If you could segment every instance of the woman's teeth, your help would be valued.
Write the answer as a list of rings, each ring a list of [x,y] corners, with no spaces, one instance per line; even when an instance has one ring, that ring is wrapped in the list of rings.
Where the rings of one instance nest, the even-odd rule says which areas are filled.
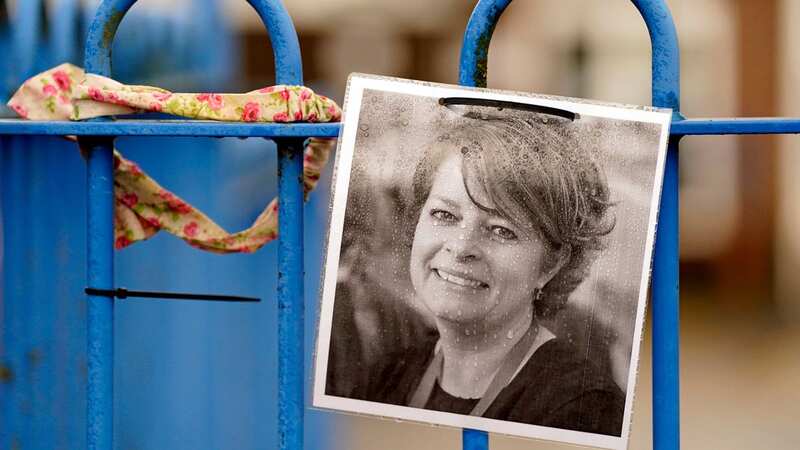
[[[484,288],[488,287],[488,285],[479,281],[465,278],[443,271],[439,269],[434,269],[434,272],[443,280],[457,285],[471,288],[476,289]]]

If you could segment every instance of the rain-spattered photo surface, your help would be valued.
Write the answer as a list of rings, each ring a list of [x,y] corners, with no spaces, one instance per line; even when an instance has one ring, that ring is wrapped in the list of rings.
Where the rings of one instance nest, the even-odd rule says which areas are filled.
[[[354,74],[350,79],[344,110],[345,121],[337,155],[315,367],[314,406],[332,409],[608,448],[626,448],[670,115],[666,110],[595,103],[584,100],[447,86]]]

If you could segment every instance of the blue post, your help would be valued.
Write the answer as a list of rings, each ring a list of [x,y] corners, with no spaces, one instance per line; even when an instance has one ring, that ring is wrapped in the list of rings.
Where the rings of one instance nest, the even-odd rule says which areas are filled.
[[[459,78],[459,85],[475,87],[486,87],[488,60],[488,51],[493,31],[501,15],[512,0],[480,0],[475,7],[471,15],[465,31],[460,55]],[[488,450],[488,434],[483,431],[464,429],[462,433],[462,450]]]
[[[279,450],[298,450],[303,448],[304,388],[304,335],[303,256],[303,188],[302,178],[303,160],[303,140],[278,140],[279,164],[279,225],[278,254],[279,262],[278,285],[278,344],[279,358],[278,365],[279,393]]]
[[[482,431],[470,429],[462,429],[462,450],[487,450],[489,447],[489,442],[488,433]]]
[[[653,391],[653,438],[654,450],[678,450],[680,446],[679,369],[679,292],[678,284],[679,268],[679,236],[678,143],[676,138],[669,143],[658,222],[652,285],[652,345],[653,359],[652,363]]]
[[[2,372],[0,382],[0,447],[10,448],[23,442],[29,435],[28,425],[30,421],[19,413],[19,405],[27,403],[29,378],[23,375],[29,372],[29,359],[25,357],[28,331],[28,317],[30,304],[25,287],[30,284],[30,277],[25,272],[23,264],[9,264],[5,261],[13,261],[14,255],[23,255],[26,235],[24,227],[20,226],[13,227],[9,211],[24,211],[25,204],[30,202],[30,194],[24,183],[30,168],[26,164],[25,147],[31,140],[24,138],[3,138],[0,142],[0,165],[4,166],[0,175],[6,178],[0,181],[0,197],[3,209],[3,270],[0,274],[4,290],[2,299],[3,314],[2,341],[0,368]]]
[[[280,450],[303,450],[305,393],[304,384],[304,336],[303,199],[303,139],[276,139],[278,150],[279,189],[278,298],[278,352],[279,407],[278,428]],[[290,17],[278,0],[267,3],[251,1],[269,32],[275,58],[276,83],[302,85],[302,65],[297,35]]]
[[[113,450],[113,444],[113,298],[93,296],[88,296],[87,319],[88,323],[87,344],[88,371],[87,388],[87,449],[92,450]],[[89,138],[81,142],[88,153],[87,193],[88,226],[87,233],[87,272],[88,286],[101,289],[113,289],[113,201],[113,139]],[[106,76],[111,76],[110,53],[113,36],[125,11],[115,11],[110,2],[103,2],[99,7],[90,29],[85,50],[85,65],[87,73],[94,73]],[[112,34],[106,36],[103,31],[111,29]],[[102,41],[106,46],[98,45]]]
[[[678,137],[674,137],[669,145],[657,234],[653,280],[653,373],[654,395],[654,449],[659,450],[677,450],[679,446],[679,319],[678,284]],[[663,0],[632,0],[647,24],[652,44],[652,102],[654,106],[671,108],[675,111],[674,121],[682,120],[679,110],[679,51],[677,37],[671,15]],[[495,24],[511,0],[481,0],[475,7],[465,33],[460,60],[459,83],[468,86],[485,86],[489,45]],[[488,449],[488,443],[484,433],[466,430],[463,435],[464,449]]]
[[[679,232],[678,137],[672,137],[668,149],[656,237],[652,287],[653,413],[653,444],[655,450],[678,450],[680,446],[679,369]],[[679,98],[679,48],[674,23],[668,8],[663,0],[632,0],[646,23],[651,40],[652,52],[652,102],[654,106],[673,108],[673,121],[681,121]]]
[[[88,314],[87,353],[88,361],[87,397],[87,446],[89,450],[111,450],[113,446],[113,336],[114,304],[112,298],[99,296],[88,296]],[[107,138],[99,140],[83,140],[82,145],[88,150],[87,197],[88,220],[87,237],[87,286],[103,289],[113,289],[113,206],[114,202],[113,181],[113,140]]]
[[[489,46],[494,29],[502,13],[511,2],[511,0],[480,0],[476,5],[471,15],[465,30],[460,56],[459,75],[459,84],[464,86],[479,87],[486,87],[488,62],[488,54]]]

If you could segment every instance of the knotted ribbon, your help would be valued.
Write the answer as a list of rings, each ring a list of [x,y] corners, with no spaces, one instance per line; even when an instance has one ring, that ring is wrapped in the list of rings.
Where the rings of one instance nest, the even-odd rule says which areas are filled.
[[[196,119],[251,122],[334,122],[341,119],[341,111],[334,101],[302,86],[277,85],[242,94],[191,93],[174,93],[156,87],[125,85],[105,77],[85,73],[82,69],[70,64],[63,64],[26,80],[7,105],[23,118],[34,120],[81,120],[95,117],[148,112],[161,112]],[[115,248],[121,249],[135,242],[147,239],[162,229],[177,236],[196,248],[217,253],[253,252],[278,236],[277,198],[273,199],[250,227],[237,233],[228,233],[203,213],[157,183],[132,162],[114,150]],[[315,186],[336,140],[331,138],[309,138],[304,151],[303,173],[304,189],[307,195]]]

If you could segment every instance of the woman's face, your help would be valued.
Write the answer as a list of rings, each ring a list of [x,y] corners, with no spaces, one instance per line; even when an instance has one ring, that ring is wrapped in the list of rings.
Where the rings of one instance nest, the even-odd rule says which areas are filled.
[[[432,188],[420,214],[413,239],[410,262],[410,276],[417,295],[438,319],[467,324],[481,323],[486,330],[496,329],[498,325],[517,315],[531,312],[534,289],[540,286],[547,248],[537,233],[523,229],[497,215],[479,208],[470,198],[464,186],[460,154],[454,154],[442,163],[434,176]],[[483,198],[476,198],[483,206],[493,208]]]

